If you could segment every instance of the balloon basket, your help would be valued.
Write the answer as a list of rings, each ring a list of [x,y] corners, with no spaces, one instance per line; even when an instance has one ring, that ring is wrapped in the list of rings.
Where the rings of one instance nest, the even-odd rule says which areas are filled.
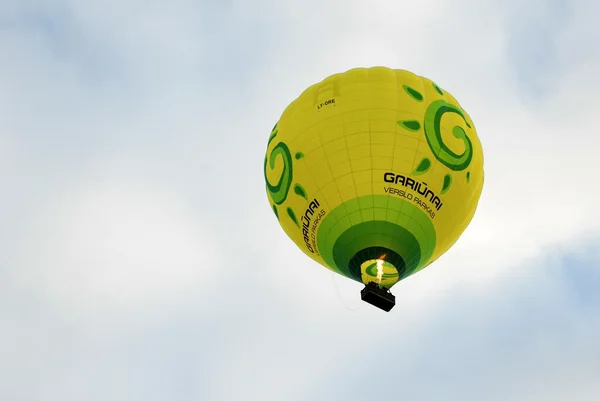
[[[395,296],[386,288],[381,286],[374,282],[369,282],[361,291],[361,297],[362,301],[366,302],[384,311],[388,312],[394,307],[395,303]]]

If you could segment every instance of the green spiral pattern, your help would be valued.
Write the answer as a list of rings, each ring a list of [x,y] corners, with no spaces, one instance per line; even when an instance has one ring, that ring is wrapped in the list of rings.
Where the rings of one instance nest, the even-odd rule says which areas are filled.
[[[279,142],[273,149],[268,157],[266,155],[264,162],[264,175],[267,189],[272,200],[276,205],[280,205],[286,200],[291,188],[293,179],[293,161],[292,154],[288,146],[284,142]],[[278,181],[276,184],[272,184],[267,177],[267,167],[269,166],[272,171],[279,156],[283,162],[283,169]],[[269,143],[277,136],[276,125],[269,139]]]
[[[455,113],[461,116],[467,127],[470,127],[462,110],[458,107],[442,99],[433,102],[429,105],[425,113],[424,131],[429,147],[438,161],[453,171],[460,171],[465,169],[470,165],[473,155],[473,146],[471,141],[462,127],[458,126],[453,127],[452,133],[456,138],[464,140],[465,150],[462,154],[457,154],[450,149],[443,141],[441,131],[441,121],[444,114],[449,113]]]

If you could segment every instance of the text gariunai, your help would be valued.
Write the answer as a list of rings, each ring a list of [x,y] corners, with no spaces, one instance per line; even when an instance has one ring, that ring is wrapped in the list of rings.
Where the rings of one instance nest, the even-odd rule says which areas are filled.
[[[439,197],[434,192],[428,188],[427,184],[402,175],[389,172],[385,172],[383,178],[386,183],[395,184],[399,184],[416,192],[420,197],[415,194],[393,187],[385,187],[384,189],[386,193],[393,194],[404,198],[417,204],[428,213],[432,220],[435,216],[435,210],[439,211],[442,207],[443,203]]]
[[[302,225],[301,229],[302,231],[304,241],[307,248],[311,253],[317,253],[316,236],[316,230],[317,226],[325,214],[325,210],[321,210],[315,217],[315,213],[320,206],[320,205],[317,199],[313,199],[310,203],[301,219]],[[311,220],[312,222],[312,228],[311,225]]]

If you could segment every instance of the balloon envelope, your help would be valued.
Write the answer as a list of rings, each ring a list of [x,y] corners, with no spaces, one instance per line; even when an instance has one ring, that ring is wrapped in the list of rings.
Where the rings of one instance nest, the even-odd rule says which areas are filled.
[[[453,96],[430,80],[407,71],[380,67],[354,69],[330,76],[308,88],[286,108],[270,134],[264,165],[268,199],[283,230],[308,256],[333,271],[364,284],[374,281],[387,288],[422,269],[440,257],[455,243],[472,219],[482,191],[484,179],[482,148],[472,120]]]

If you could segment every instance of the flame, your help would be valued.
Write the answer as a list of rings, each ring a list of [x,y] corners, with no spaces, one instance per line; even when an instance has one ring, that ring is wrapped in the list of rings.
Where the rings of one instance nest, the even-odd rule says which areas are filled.
[[[381,284],[382,279],[384,271],[384,259],[386,255],[387,254],[383,254],[377,261],[377,276],[378,284]]]

